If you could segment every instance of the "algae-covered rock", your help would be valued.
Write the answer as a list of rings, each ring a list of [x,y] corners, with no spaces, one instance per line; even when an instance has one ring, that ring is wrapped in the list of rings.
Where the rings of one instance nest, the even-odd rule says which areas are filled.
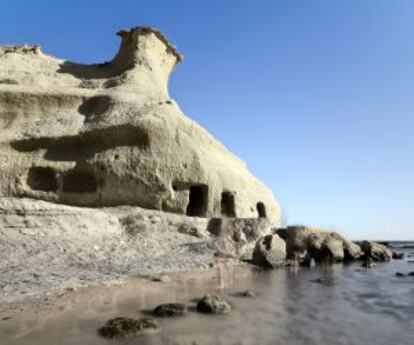
[[[286,245],[285,241],[280,238],[277,234],[271,234],[263,237],[258,240],[253,251],[252,262],[257,265],[274,268],[283,266],[286,258]]]
[[[223,298],[217,295],[214,295],[208,294],[202,298],[198,303],[197,306],[197,310],[202,313],[213,314],[226,314],[230,313],[231,309],[231,307],[229,303]]]
[[[179,303],[165,303],[167,304],[162,304],[156,307],[153,311],[153,315],[159,317],[169,317],[182,316],[186,315],[188,310],[185,304]]]
[[[112,339],[124,339],[131,338],[153,331],[157,330],[159,327],[157,321],[151,318],[146,318],[138,319],[123,317],[118,317],[113,319],[108,320],[105,325],[98,330],[98,332],[101,336]]]

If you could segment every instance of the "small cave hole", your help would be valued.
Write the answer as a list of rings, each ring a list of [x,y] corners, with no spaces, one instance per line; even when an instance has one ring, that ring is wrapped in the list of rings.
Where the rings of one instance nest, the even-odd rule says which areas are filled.
[[[264,203],[260,202],[258,202],[256,206],[258,214],[258,217],[261,218],[265,218],[267,217],[266,213],[266,209]]]
[[[51,192],[56,192],[58,188],[58,184],[55,171],[51,168],[47,167],[33,167],[29,169],[27,180],[27,184],[31,189],[40,191]]]
[[[203,185],[199,185],[195,186],[190,186],[189,191],[189,202],[187,206],[186,213],[189,216],[193,216],[200,217],[205,216],[207,210],[208,190],[207,186]]]
[[[224,216],[231,217],[235,217],[235,204],[234,195],[230,192],[222,192],[221,197],[221,214]]]
[[[94,175],[90,173],[81,171],[70,171],[63,176],[63,192],[72,193],[92,193],[96,192],[97,188],[97,181]]]

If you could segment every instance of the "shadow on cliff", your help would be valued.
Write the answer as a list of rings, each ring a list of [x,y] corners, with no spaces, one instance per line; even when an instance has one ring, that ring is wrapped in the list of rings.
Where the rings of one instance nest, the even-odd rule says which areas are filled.
[[[116,74],[112,67],[110,62],[106,62],[97,64],[82,64],[66,61],[61,64],[59,69],[57,71],[58,73],[69,74],[79,79],[107,79],[112,77],[116,75]]]
[[[142,128],[129,125],[120,125],[101,129],[97,129],[72,136],[63,136],[58,138],[54,137],[43,137],[19,140],[11,142],[11,146],[19,152],[31,152],[41,150],[47,150],[43,158],[53,161],[75,161],[81,158],[85,159],[93,157],[97,153],[121,146],[127,146],[145,148],[149,147],[149,137],[147,132]]]

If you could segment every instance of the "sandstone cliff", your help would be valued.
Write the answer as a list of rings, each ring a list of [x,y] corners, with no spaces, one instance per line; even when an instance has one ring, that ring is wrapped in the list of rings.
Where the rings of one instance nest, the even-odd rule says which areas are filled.
[[[70,205],[101,207],[105,206],[130,205],[199,217],[215,217],[223,215],[231,217],[267,217],[274,224],[279,223],[280,213],[277,202],[269,189],[249,172],[244,162],[230,152],[203,128],[184,115],[175,101],[169,97],[167,85],[170,73],[183,58],[161,33],[153,28],[141,27],[118,32],[121,42],[119,51],[111,62],[92,65],[77,64],[43,54],[38,46],[7,46],[0,49],[0,196],[26,197]]]

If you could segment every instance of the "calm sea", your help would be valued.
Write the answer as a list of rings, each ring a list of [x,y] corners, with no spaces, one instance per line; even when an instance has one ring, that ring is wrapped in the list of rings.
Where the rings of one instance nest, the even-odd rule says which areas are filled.
[[[248,268],[233,268],[224,264],[218,272],[174,276],[171,283],[149,282],[131,282],[123,286],[110,288],[94,288],[69,294],[45,307],[26,307],[14,313],[12,319],[0,320],[0,344],[10,345],[25,344],[58,345],[144,344],[151,345],[166,344],[233,344],[330,345],[334,344],[383,345],[414,345],[414,276],[397,277],[396,272],[406,273],[414,271],[414,263],[408,262],[414,259],[414,243],[393,242],[393,246],[406,253],[405,260],[394,260],[390,263],[380,263],[373,269],[362,269],[359,264],[266,271]],[[120,342],[103,339],[96,334],[96,329],[109,318],[117,316],[141,317],[160,302],[184,302],[190,305],[189,316],[173,319],[164,319],[160,321],[162,328],[157,334],[149,335],[133,340]],[[232,313],[225,316],[200,315],[193,310],[197,299],[207,292],[222,293],[234,307]],[[240,297],[238,293],[246,289],[255,290],[259,296],[252,298]]]

